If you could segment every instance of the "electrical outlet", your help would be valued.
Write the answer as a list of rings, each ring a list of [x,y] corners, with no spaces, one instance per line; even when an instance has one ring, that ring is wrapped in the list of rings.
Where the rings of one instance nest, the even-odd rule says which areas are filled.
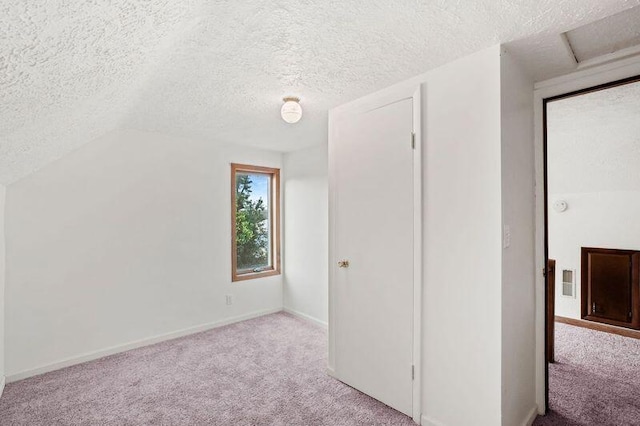
[[[232,305],[233,303],[233,295],[226,295],[226,305]]]

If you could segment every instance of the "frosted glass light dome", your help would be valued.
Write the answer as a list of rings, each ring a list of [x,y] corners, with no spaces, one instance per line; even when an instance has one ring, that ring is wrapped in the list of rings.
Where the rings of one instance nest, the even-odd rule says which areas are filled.
[[[294,97],[288,97],[283,99],[284,103],[281,109],[281,115],[284,121],[291,124],[296,123],[301,119],[302,115],[302,109],[299,103],[299,99]]]

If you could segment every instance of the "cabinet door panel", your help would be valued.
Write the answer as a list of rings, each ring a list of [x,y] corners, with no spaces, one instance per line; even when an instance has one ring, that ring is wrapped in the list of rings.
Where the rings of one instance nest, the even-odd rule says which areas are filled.
[[[631,322],[632,301],[631,256],[627,254],[614,254],[590,253],[588,258],[589,268],[589,275],[590,303],[591,315],[622,322]]]

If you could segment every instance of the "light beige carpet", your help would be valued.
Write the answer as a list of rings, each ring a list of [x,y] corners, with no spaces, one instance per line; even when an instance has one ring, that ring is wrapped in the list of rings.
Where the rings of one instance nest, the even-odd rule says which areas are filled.
[[[0,403],[0,424],[5,425],[304,425],[414,425],[410,418],[326,375],[326,333],[323,329],[283,313],[279,313],[231,325],[186,337],[126,352],[7,385]]]

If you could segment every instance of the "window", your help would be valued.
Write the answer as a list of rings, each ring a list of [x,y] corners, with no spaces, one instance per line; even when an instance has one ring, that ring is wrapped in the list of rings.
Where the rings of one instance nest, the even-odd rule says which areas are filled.
[[[279,169],[237,164],[231,164],[232,222],[232,282],[280,274],[280,236],[279,227],[280,223]]]

